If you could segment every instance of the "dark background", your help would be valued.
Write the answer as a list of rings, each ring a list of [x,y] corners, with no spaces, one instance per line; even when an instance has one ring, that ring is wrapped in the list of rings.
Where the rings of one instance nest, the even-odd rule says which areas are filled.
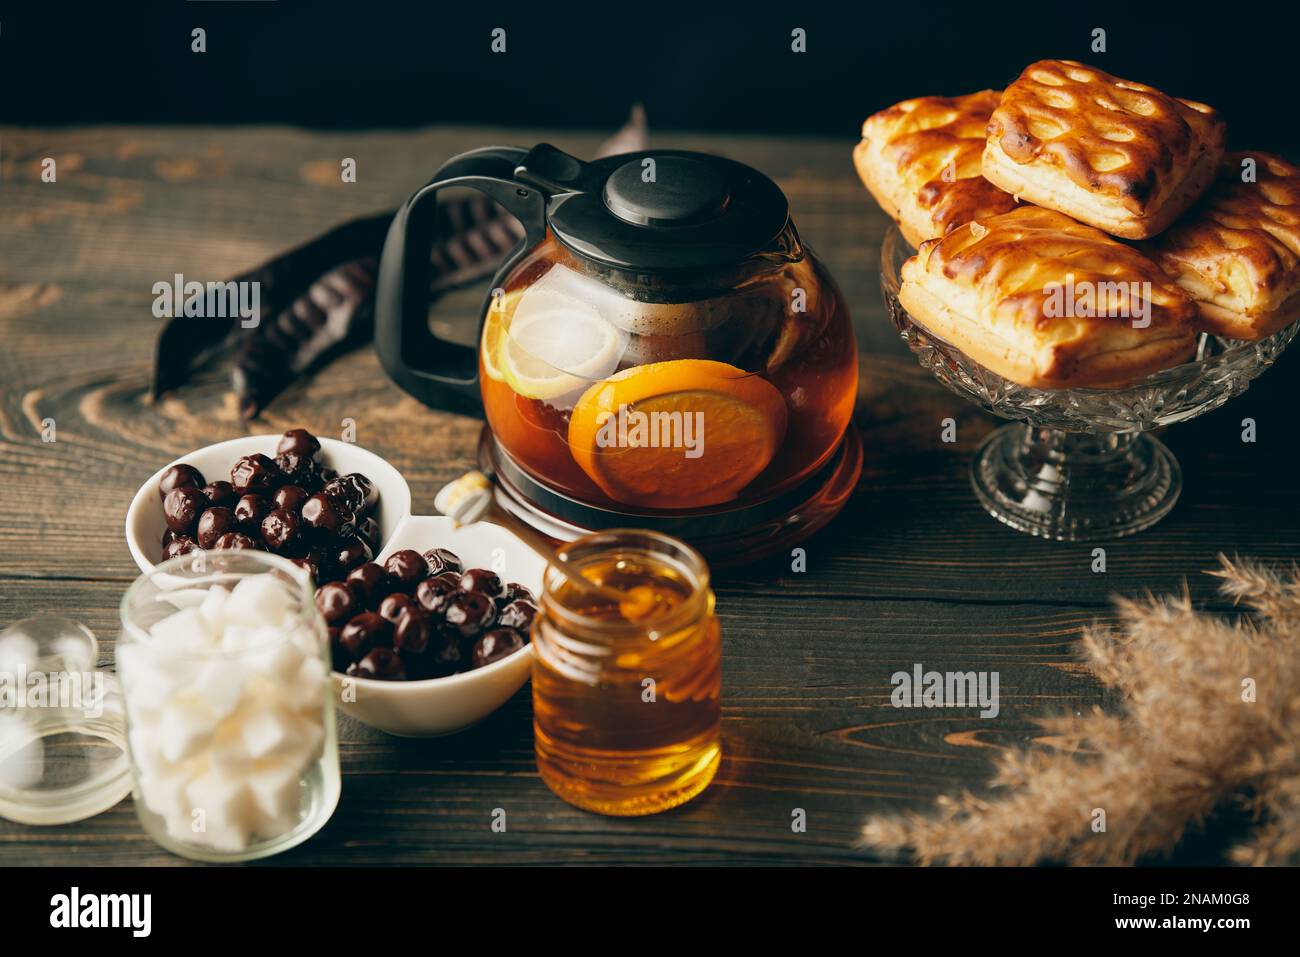
[[[617,124],[634,101],[646,104],[651,128],[854,135],[864,116],[908,96],[958,93],[1004,84],[1035,58],[1066,57],[1090,61],[1110,72],[1219,107],[1228,117],[1230,146],[1286,150],[1299,145],[1294,94],[1298,61],[1294,15],[1282,13],[1287,4],[1232,2],[1209,5],[1006,3],[847,3],[803,2],[719,4],[616,0],[601,4],[362,2],[291,0],[171,0],[149,3],[0,3],[0,123],[288,123],[329,129],[452,123],[607,129]],[[790,30],[798,25],[808,31],[808,53],[790,53]],[[190,29],[207,29],[208,53],[190,53]],[[490,30],[507,29],[507,54],[490,53]],[[1092,28],[1107,29],[1108,53],[1090,53]]]

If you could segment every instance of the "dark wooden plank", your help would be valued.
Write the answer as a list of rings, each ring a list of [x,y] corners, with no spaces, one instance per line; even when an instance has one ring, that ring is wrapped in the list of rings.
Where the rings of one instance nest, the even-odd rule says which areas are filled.
[[[756,592],[720,602],[724,633],[724,763],[714,786],[696,803],[655,818],[615,820],[577,811],[553,796],[536,775],[531,746],[531,702],[527,688],[484,724],[452,738],[418,741],[395,739],[345,718],[339,723],[344,780],[342,804],[325,830],[305,846],[275,859],[282,864],[510,863],[822,863],[866,860],[852,846],[863,815],[885,809],[915,807],[958,786],[981,788],[997,749],[1029,742],[1039,734],[1029,719],[1036,714],[1080,709],[1103,700],[1099,689],[1073,659],[1078,630],[1095,617],[1090,609],[1012,605],[991,609],[938,602],[793,601]],[[0,865],[31,863],[177,863],[142,835],[129,800],[92,821],[52,828],[31,828],[0,821]],[[999,672],[1001,714],[983,720],[975,711],[897,710],[889,703],[891,674],[919,663],[927,669]],[[34,607],[75,607],[104,640],[104,660],[109,661],[119,589],[113,582],[0,581],[0,620],[12,620]],[[796,807],[807,811],[808,832],[791,832],[791,814]],[[507,832],[490,831],[493,808],[506,810]]]

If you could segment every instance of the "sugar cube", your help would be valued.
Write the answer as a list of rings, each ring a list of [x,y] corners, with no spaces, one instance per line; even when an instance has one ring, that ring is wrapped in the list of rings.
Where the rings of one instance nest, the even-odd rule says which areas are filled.
[[[288,682],[285,688],[286,701],[297,711],[318,712],[323,707],[327,678],[324,662],[318,657],[303,658],[293,678]]]
[[[139,777],[139,787],[146,806],[152,812],[166,819],[169,824],[176,819],[184,819],[187,823],[191,817],[191,805],[186,795],[186,790],[193,777],[185,769],[171,768],[161,768],[150,771],[146,770]]]
[[[150,628],[151,638],[160,645],[186,651],[199,650],[203,645],[212,643],[214,633],[206,621],[195,608],[187,608],[176,612],[153,624]]]
[[[273,759],[257,763],[246,779],[256,807],[260,814],[268,818],[283,817],[297,812],[301,802],[300,785],[301,770],[295,763],[282,759]]]
[[[202,663],[190,689],[212,712],[216,720],[220,721],[233,712],[239,703],[244,689],[244,670],[237,661],[212,660]]]
[[[243,722],[242,731],[246,751],[254,760],[289,751],[293,747],[295,730],[291,717],[279,709],[272,707],[264,707],[250,714]]]
[[[216,728],[217,720],[211,709],[200,701],[182,696],[170,701],[162,711],[160,738],[162,756],[167,761],[177,763],[194,755],[208,744]]]
[[[207,772],[197,777],[187,786],[185,793],[192,809],[202,812],[201,819],[206,830],[213,832],[244,832],[245,837],[251,825],[251,815],[253,808],[250,792],[242,775],[229,773],[216,768],[210,768]]]
[[[251,626],[265,625],[269,623],[277,623],[292,610],[293,600],[285,583],[272,574],[251,575],[241,579],[231,592],[225,603],[224,612],[227,622]]]
[[[227,589],[219,585],[215,585],[208,589],[198,609],[199,613],[212,630],[213,634],[220,634],[225,624],[225,618],[224,607],[230,594]]]

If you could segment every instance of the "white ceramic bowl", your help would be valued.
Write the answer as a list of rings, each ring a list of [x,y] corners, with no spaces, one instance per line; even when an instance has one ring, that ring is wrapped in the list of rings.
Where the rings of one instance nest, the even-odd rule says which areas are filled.
[[[342,710],[354,718],[394,735],[416,737],[447,735],[478,723],[510,699],[529,678],[533,652],[531,642],[510,656],[481,668],[441,678],[403,682],[334,676]],[[394,552],[409,548],[422,552],[434,547],[445,547],[458,554],[466,568],[479,567],[496,570],[503,581],[517,582],[540,596],[545,562],[507,529],[486,522],[458,528],[447,517],[412,516],[401,524],[377,559],[381,562]]]
[[[516,653],[486,667],[442,678],[405,682],[390,682],[333,675],[341,709],[352,717],[393,735],[415,737],[447,735],[476,724],[505,703],[529,678],[533,652],[530,643]],[[408,485],[398,471],[379,456],[346,442],[322,438],[322,462],[341,473],[360,472],[372,480],[379,490],[380,551],[375,560],[381,562],[394,552],[407,548],[423,552],[434,547],[446,547],[458,554],[466,566],[496,569],[504,581],[520,583],[540,596],[545,562],[505,528],[484,522],[457,529],[447,517],[410,515],[411,499]],[[273,456],[279,434],[240,438],[204,447],[173,461],[153,475],[134,496],[126,516],[126,541],[141,572],[151,572],[161,559],[161,539],[165,526],[157,488],[162,473],[171,465],[184,463],[196,467],[208,481],[228,478],[231,467],[240,456],[259,452]]]
[[[166,527],[157,485],[163,473],[174,464],[187,464],[199,469],[206,481],[229,480],[231,468],[241,456],[260,453],[273,457],[281,434],[239,437],[204,447],[174,460],[155,473],[135,494],[126,515],[126,539],[133,558],[142,572],[150,572],[162,559],[161,538]],[[379,493],[379,506],[375,517],[380,527],[380,548],[385,545],[399,524],[410,515],[411,499],[409,487],[399,471],[378,455],[350,443],[321,437],[321,462],[342,474],[360,472],[375,484]]]

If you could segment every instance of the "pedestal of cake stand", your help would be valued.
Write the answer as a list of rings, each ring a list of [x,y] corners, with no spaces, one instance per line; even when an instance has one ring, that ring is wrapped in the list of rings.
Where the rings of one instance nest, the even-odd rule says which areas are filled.
[[[979,447],[971,467],[971,481],[979,501],[990,514],[1008,526],[1031,535],[1062,541],[1085,541],[1111,539],[1129,535],[1155,524],[1173,508],[1181,489],[1181,471],[1174,456],[1163,443],[1146,433],[1124,432],[1094,435],[1068,432],[1018,423],[997,428]]]

